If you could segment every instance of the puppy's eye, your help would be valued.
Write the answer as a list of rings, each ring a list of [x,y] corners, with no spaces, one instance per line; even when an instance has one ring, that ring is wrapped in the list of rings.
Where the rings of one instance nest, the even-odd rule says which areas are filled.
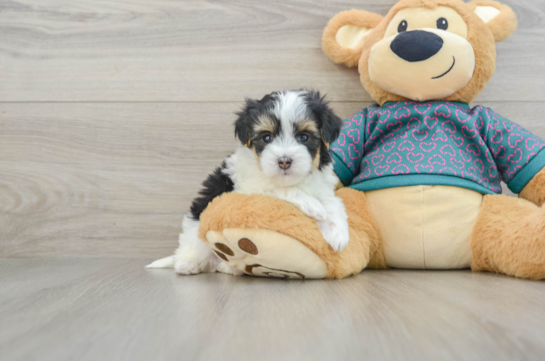
[[[263,140],[265,143],[269,143],[272,142],[273,138],[272,135],[268,134],[267,134],[263,136]]]
[[[448,21],[444,18],[439,18],[437,21],[437,27],[438,29],[447,30],[448,28]]]
[[[405,20],[401,21],[401,22],[398,27],[398,31],[399,33],[407,31],[408,25],[407,21]]]
[[[299,142],[304,143],[308,141],[309,137],[309,136],[305,134],[302,134],[297,137],[297,138]]]

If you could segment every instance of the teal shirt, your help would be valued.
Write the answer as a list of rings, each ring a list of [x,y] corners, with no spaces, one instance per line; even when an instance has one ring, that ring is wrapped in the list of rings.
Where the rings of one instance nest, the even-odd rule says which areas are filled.
[[[445,185],[466,188],[485,194],[498,194],[502,192],[501,183],[502,179],[514,193],[519,193],[525,186],[545,165],[545,141],[518,125],[502,117],[490,109],[480,106],[471,109],[468,104],[456,102],[407,102],[387,102],[382,107],[375,105],[363,109],[345,121],[340,137],[329,147],[333,155],[335,172],[345,186],[365,191],[412,185]]]

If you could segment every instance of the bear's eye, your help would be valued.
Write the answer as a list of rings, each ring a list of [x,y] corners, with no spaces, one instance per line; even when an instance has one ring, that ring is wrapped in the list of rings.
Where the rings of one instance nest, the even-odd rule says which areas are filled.
[[[408,24],[406,20],[405,20],[401,21],[401,22],[398,27],[398,33],[404,32],[407,31]]]
[[[448,21],[444,18],[439,18],[437,21],[437,27],[438,29],[447,30],[448,28]]]

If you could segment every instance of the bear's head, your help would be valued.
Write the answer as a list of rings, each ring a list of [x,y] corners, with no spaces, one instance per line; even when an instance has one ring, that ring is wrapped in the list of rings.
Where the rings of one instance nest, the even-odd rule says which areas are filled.
[[[339,13],[331,19],[323,33],[323,50],[335,62],[352,67],[358,65],[361,81],[373,99],[381,105],[389,101],[413,100],[417,101],[440,100],[470,103],[483,89],[494,73],[496,53],[495,42],[503,41],[513,33],[517,26],[516,16],[508,6],[492,1],[475,1],[468,3],[458,0],[400,0],[385,17],[362,10],[352,10]]]

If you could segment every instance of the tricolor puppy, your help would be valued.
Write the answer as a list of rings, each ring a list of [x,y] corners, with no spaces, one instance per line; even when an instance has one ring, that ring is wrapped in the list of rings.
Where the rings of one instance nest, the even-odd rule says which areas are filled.
[[[150,264],[148,268],[165,268],[174,267],[177,273],[188,274],[219,271],[229,273],[235,273],[230,267],[215,255],[211,249],[198,238],[199,217],[212,200],[223,193],[233,191],[246,194],[261,194],[275,197],[288,201],[316,220],[325,239],[335,251],[341,251],[349,242],[347,216],[344,205],[334,192],[338,179],[334,174],[328,145],[338,138],[343,121],[334,114],[317,91],[296,91],[274,92],[259,100],[247,100],[235,123],[235,134],[242,144],[219,168],[204,181],[200,196],[194,200],[189,214],[184,217],[182,234],[179,239],[179,247],[173,256],[161,259]]]

